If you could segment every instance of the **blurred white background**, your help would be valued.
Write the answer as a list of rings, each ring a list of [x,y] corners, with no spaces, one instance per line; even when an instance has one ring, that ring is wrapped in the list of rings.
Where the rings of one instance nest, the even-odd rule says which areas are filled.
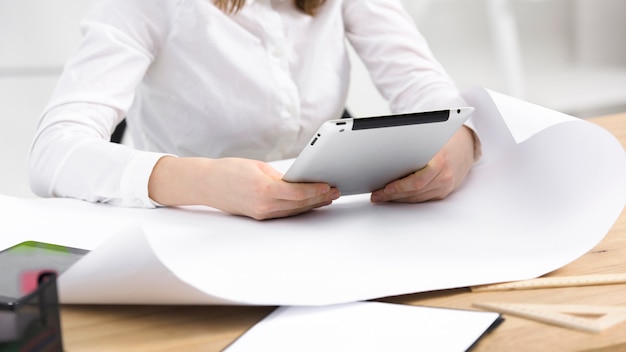
[[[402,0],[429,42],[433,51],[460,87],[482,86],[580,117],[595,116],[626,111],[626,20],[626,0]],[[89,6],[90,0],[0,0],[0,148],[0,162],[2,169],[0,180],[0,194],[32,198],[26,179],[26,159],[37,120],[55,84],[64,63],[79,40],[78,22]],[[352,113],[358,116],[374,115],[388,112],[385,101],[378,95],[362,65],[355,58],[352,83],[348,106]]]

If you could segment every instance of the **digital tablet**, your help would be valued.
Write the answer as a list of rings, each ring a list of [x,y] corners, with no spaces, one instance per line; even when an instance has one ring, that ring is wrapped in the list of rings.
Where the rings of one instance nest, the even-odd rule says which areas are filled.
[[[389,183],[417,171],[425,166],[463,124],[475,109],[471,107],[463,107],[454,109],[372,117],[339,119],[326,121],[320,128],[283,176],[283,180],[290,182],[323,182],[339,189],[342,195],[366,193],[380,189]]]

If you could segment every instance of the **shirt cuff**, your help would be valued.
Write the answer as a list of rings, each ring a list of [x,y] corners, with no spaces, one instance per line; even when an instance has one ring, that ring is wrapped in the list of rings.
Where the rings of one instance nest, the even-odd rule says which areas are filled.
[[[468,127],[472,134],[474,150],[473,151],[474,162],[475,162],[479,161],[482,156],[482,145],[481,140],[477,132],[471,117],[464,123],[464,126]]]
[[[149,198],[148,185],[153,168],[160,159],[168,154],[148,152],[137,152],[127,164],[122,177],[120,186],[122,197],[122,202],[121,206],[143,208],[155,208],[161,205]]]

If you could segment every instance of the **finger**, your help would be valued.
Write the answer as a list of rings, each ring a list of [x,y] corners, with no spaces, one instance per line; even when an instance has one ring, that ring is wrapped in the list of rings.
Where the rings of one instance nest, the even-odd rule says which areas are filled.
[[[278,200],[293,201],[304,201],[314,199],[326,199],[326,200],[338,197],[338,190],[335,188],[331,188],[327,183],[291,183],[280,180],[274,184],[270,193],[272,197]]]
[[[289,210],[280,215],[284,216],[291,216],[300,214],[308,212],[318,208],[324,207],[332,204],[332,200],[328,201],[326,201],[319,203],[312,204],[305,207],[297,208]]]
[[[280,210],[279,210],[252,217],[258,220],[266,220],[271,219],[288,217],[297,215],[308,212],[314,209],[326,206],[332,204],[332,200],[328,201],[317,203],[308,205],[303,207],[291,208],[290,207]]]
[[[438,174],[438,170],[429,165],[424,168],[404,178],[391,182],[382,189],[376,191],[371,194],[371,201],[375,203],[380,202],[386,202],[396,199],[405,198],[411,195],[415,195],[429,191],[434,187],[433,182],[436,178]]]
[[[430,164],[422,169],[401,179],[394,181],[385,186],[383,192],[388,195],[419,191],[428,187],[429,184],[438,176],[439,170],[433,167]]]
[[[436,189],[424,190],[426,191],[399,195],[389,200],[386,202],[399,203],[417,203],[430,201],[439,200],[446,198],[450,193],[447,189],[441,188],[434,188]]]
[[[422,202],[430,200],[438,200],[446,198],[455,188],[453,183],[435,178],[427,185],[421,189],[414,191],[396,193],[388,194],[383,191],[378,194],[372,194],[372,202]]]
[[[298,201],[322,196],[328,194],[329,198],[332,198],[332,194],[329,194],[331,187],[325,183],[295,183],[287,182],[282,180],[283,175],[270,165],[262,162],[259,167],[263,173],[270,177],[271,181],[264,187],[263,194],[268,194],[272,197],[278,200],[287,200]]]
[[[253,204],[248,208],[247,215],[253,218],[258,219],[286,216],[290,214],[297,214],[303,212],[322,206],[330,204],[334,200],[339,198],[340,194],[335,187],[328,192],[318,196],[294,200],[287,200],[271,198],[265,198]]]
[[[340,194],[335,187],[328,192],[321,195],[308,198],[301,199],[295,200],[278,200],[277,203],[284,209],[304,209],[314,207],[318,204],[324,204],[328,202],[331,202],[339,198]]]

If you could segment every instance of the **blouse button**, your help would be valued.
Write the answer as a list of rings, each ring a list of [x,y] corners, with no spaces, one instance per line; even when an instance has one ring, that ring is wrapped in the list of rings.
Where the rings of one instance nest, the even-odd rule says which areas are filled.
[[[275,48],[273,52],[273,55],[278,58],[284,56],[284,50],[281,48]]]

